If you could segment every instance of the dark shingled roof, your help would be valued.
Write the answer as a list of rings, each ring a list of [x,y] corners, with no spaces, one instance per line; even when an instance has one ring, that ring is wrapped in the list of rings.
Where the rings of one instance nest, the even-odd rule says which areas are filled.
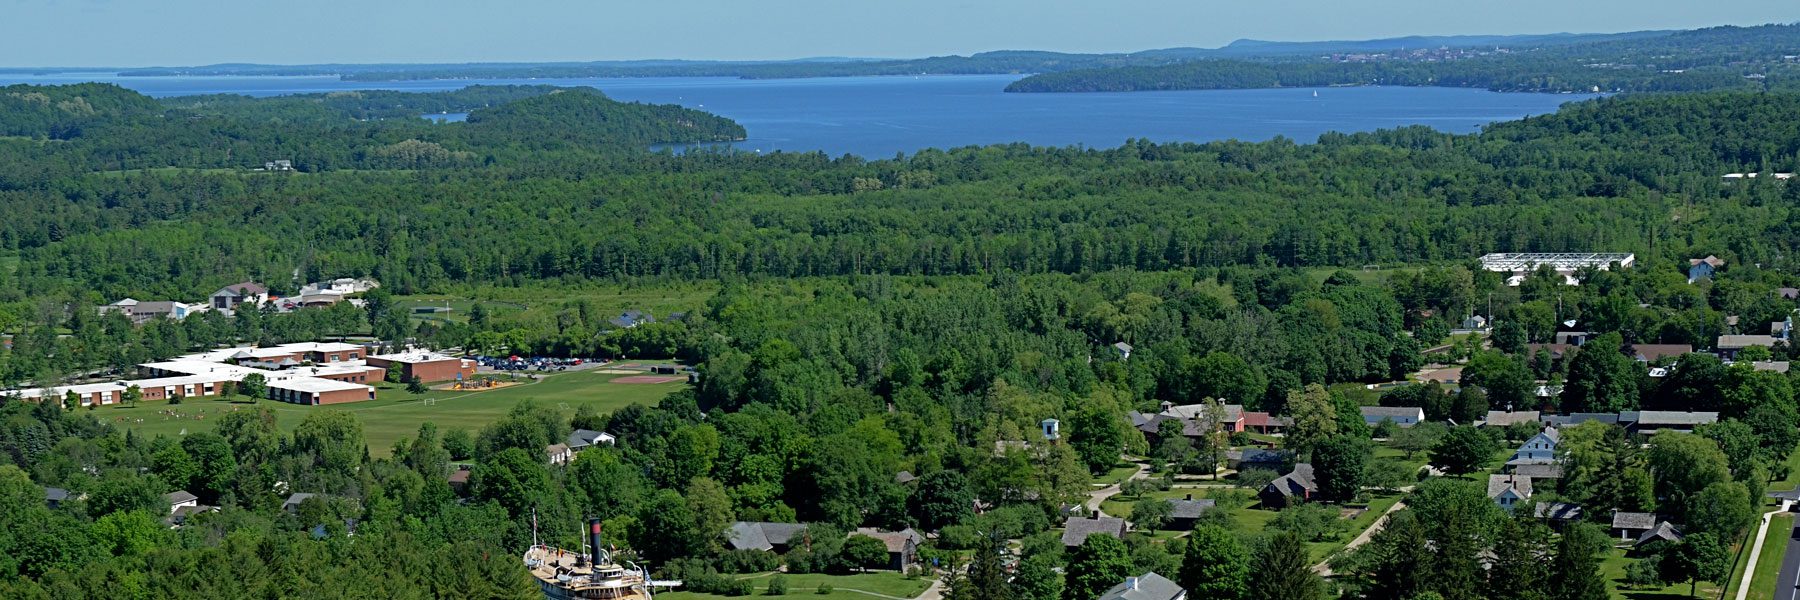
[[[1167,501],[1171,506],[1171,517],[1179,519],[1194,519],[1199,517],[1205,512],[1213,508],[1216,504],[1215,500],[1207,499],[1193,500],[1190,495],[1187,499],[1171,499]]]
[[[1651,513],[1633,512],[1617,512],[1612,516],[1611,525],[1613,529],[1638,530],[1648,530],[1654,528],[1657,521],[1656,515]]]
[[[1309,463],[1296,463],[1293,471],[1274,480],[1265,487],[1265,491],[1272,490],[1286,496],[1294,496],[1317,491],[1317,485],[1314,479],[1313,468]]]
[[[1101,534],[1122,538],[1126,524],[1124,519],[1115,517],[1100,517],[1096,518],[1071,518],[1065,524],[1065,530],[1061,539],[1066,547],[1078,546],[1086,540],[1090,535]]]

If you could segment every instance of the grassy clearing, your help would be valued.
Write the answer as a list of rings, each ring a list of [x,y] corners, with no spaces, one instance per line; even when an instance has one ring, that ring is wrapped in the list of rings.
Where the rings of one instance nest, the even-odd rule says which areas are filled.
[[[1638,559],[1627,556],[1627,549],[1612,548],[1605,554],[1601,566],[1602,575],[1617,596],[1630,600],[1666,600],[1687,599],[1692,597],[1703,598],[1719,598],[1722,592],[1722,586],[1712,582],[1699,582],[1693,597],[1689,593],[1689,586],[1686,582],[1659,588],[1632,589],[1625,584],[1625,570]]]
[[[1110,470],[1106,473],[1095,477],[1093,481],[1094,485],[1101,486],[1108,486],[1120,484],[1128,479],[1137,472],[1139,465],[1127,462],[1122,462],[1117,464]]]
[[[1358,535],[1372,525],[1379,516],[1402,499],[1402,494],[1376,495],[1369,502],[1365,511],[1354,518],[1344,521],[1344,529],[1336,540],[1307,543],[1314,561],[1320,561],[1341,550]],[[1253,535],[1260,535],[1276,517],[1277,511],[1252,508],[1258,504],[1257,498],[1246,491],[1243,502],[1223,506],[1231,512],[1235,532]],[[1193,499],[1216,498],[1228,488],[1177,488],[1172,490],[1149,492],[1142,497],[1158,499],[1182,499],[1191,495]],[[1103,503],[1102,510],[1109,515],[1129,517],[1132,504],[1138,501],[1139,497],[1114,496]],[[1151,535],[1158,538],[1173,537],[1184,532],[1170,532],[1166,536],[1160,531]]]
[[[1800,483],[1800,450],[1789,455],[1786,461],[1787,472],[1783,477],[1772,482],[1766,487],[1769,492],[1794,490]]]
[[[787,586],[787,594],[775,597],[808,598],[826,600],[869,600],[874,597],[854,590],[894,597],[913,598],[924,592],[933,580],[924,578],[910,579],[898,572],[875,572],[865,574],[839,575],[807,574],[784,574]],[[692,600],[720,598],[724,596],[688,592],[670,592],[657,594],[658,598],[677,600],[687,599]],[[755,581],[756,597],[766,597],[767,581],[774,573],[762,573],[743,577]],[[829,585],[834,590],[828,594],[818,594],[817,590],[821,584]]]
[[[655,404],[670,393],[684,388],[684,383],[654,384],[625,384],[611,383],[620,376],[581,371],[542,376],[537,382],[484,391],[430,391],[424,394],[412,394],[403,389],[385,384],[378,385],[377,400],[330,406],[303,406],[274,401],[240,402],[192,398],[177,406],[159,402],[146,402],[134,407],[110,406],[96,409],[95,416],[145,435],[176,435],[211,430],[218,418],[229,411],[260,407],[272,409],[282,430],[290,431],[309,414],[323,410],[337,410],[355,414],[363,424],[366,441],[372,455],[388,456],[395,441],[414,435],[420,424],[429,421],[445,430],[459,428],[474,431],[500,417],[521,401],[531,400],[571,415],[580,406],[591,406],[604,414],[635,403]]]

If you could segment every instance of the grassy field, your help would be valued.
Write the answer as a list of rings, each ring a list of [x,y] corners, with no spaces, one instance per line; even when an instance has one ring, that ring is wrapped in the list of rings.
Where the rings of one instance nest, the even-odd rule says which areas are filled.
[[[1685,582],[1661,588],[1632,589],[1625,585],[1625,568],[1638,560],[1627,556],[1627,550],[1619,548],[1612,548],[1604,556],[1601,566],[1602,575],[1617,596],[1630,600],[1673,600],[1690,598],[1689,585]],[[1700,582],[1693,597],[1702,598],[1719,598],[1722,591],[1722,585],[1711,582]]]
[[[521,401],[531,400],[571,415],[580,406],[591,406],[604,414],[635,403],[653,404],[687,384],[621,384],[611,382],[622,376],[581,371],[542,376],[538,381],[484,391],[432,391],[416,395],[386,384],[378,385],[378,400],[330,406],[303,406],[267,400],[252,403],[193,398],[174,406],[161,402],[146,402],[134,407],[112,406],[95,409],[98,417],[146,435],[175,435],[210,430],[218,417],[230,411],[262,406],[274,411],[283,430],[291,431],[306,415],[323,410],[337,410],[355,414],[362,422],[369,451],[376,456],[388,456],[395,441],[415,434],[420,424],[429,421],[444,429],[460,428],[474,431],[501,416]]]
[[[913,598],[924,592],[931,583],[931,578],[908,579],[898,572],[874,572],[865,574],[843,575],[801,574],[784,574],[787,586],[787,594],[775,597],[804,598],[827,600],[869,600],[876,597],[853,590],[900,598]],[[687,592],[670,592],[657,594],[657,598],[675,600],[724,598],[716,595]],[[755,582],[757,597],[766,597],[767,580],[773,573],[763,573],[744,577]],[[828,594],[818,594],[817,590],[821,584],[829,584],[834,590]]]
[[[1378,517],[1401,499],[1401,494],[1388,495],[1378,495],[1371,499],[1365,511],[1353,519],[1345,521],[1343,532],[1337,540],[1307,543],[1314,561],[1321,561],[1340,550],[1359,534],[1373,524]],[[1236,531],[1253,534],[1262,532],[1277,515],[1277,511],[1254,508],[1259,502],[1254,494],[1247,494],[1241,503],[1226,506],[1231,512]],[[1190,495],[1195,499],[1207,498],[1228,488],[1176,488],[1171,490],[1150,492],[1145,497],[1161,499],[1181,499]],[[1101,511],[1114,516],[1129,516],[1131,507],[1140,498],[1134,497],[1116,496],[1103,503]],[[1164,536],[1158,531],[1155,537],[1174,537]]]
[[[1757,570],[1751,582],[1751,586],[1747,594],[1748,600],[1774,600],[1781,563],[1790,541],[1795,517],[1790,514],[1783,514],[1773,517],[1757,563]],[[1741,570],[1733,579],[1734,583],[1741,578]]]

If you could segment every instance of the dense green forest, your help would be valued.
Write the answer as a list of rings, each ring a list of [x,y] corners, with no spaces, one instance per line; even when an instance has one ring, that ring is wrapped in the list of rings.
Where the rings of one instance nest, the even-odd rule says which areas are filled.
[[[1007,87],[1010,92],[1086,92],[1372,85],[1470,87],[1512,92],[1686,92],[1712,90],[1800,89],[1800,25],[1768,25],[1756,27],[1726,27],[1678,32],[1665,36],[1530,48],[1451,60],[1417,60],[1395,59],[1360,62],[1335,61],[1330,57],[1198,60],[1159,66],[1142,65],[1061,71],[1028,77]]]
[[[1718,582],[1725,549],[1742,543],[1766,484],[1786,477],[1800,432],[1794,378],[1697,354],[1635,362],[1629,344],[1670,343],[1709,349],[1720,332],[1765,334],[1796,307],[1779,289],[1799,285],[1800,187],[1769,177],[1723,184],[1720,174],[1800,168],[1800,94],[1772,92],[1617,96],[1460,136],[1419,128],[1258,143],[1130,144],[1110,149],[999,146],[930,151],[882,160],[814,154],[650,153],[651,141],[742,137],[735,123],[691,110],[616,103],[593,91],[490,87],[457,93],[152,100],[112,86],[0,88],[0,328],[13,336],[0,353],[0,383],[53,385],[202,347],[315,339],[350,332],[478,352],[675,359],[697,366],[699,382],[653,406],[563,414],[547,396],[473,432],[424,424],[386,458],[372,458],[355,416],[323,408],[285,432],[265,408],[247,404],[180,438],[136,436],[116,415],[149,409],[0,401],[0,597],[537,597],[516,556],[533,536],[572,547],[582,515],[605,518],[610,543],[696,592],[745,593],[734,573],[847,574],[870,566],[854,527],[933,531],[924,553],[946,566],[951,599],[1088,600],[1126,576],[1156,570],[1216,599],[1314,600],[1330,590],[1357,599],[1521,599],[1518,581],[1554,581],[1553,600],[1604,598],[1601,534],[1580,522],[1554,536],[1540,524],[1509,520],[1473,480],[1495,466],[1495,452],[1535,433],[1535,422],[1512,428],[1368,425],[1357,404],[1417,407],[1430,419],[1468,423],[1507,406],[1566,412],[1660,409],[1718,411],[1721,422],[1649,440],[1603,422],[1570,428],[1570,476],[1541,493],[1588,506],[1596,524],[1616,509],[1662,513],[1693,539],[1658,549],[1648,583]],[[1313,574],[1309,544],[1331,544],[1339,511],[1316,504],[1251,513],[1249,495],[1274,475],[1249,468],[1200,524],[1187,537],[1099,536],[1065,549],[1054,528],[1129,452],[1154,476],[1126,482],[1148,500],[1147,486],[1217,472],[1219,453],[1266,442],[1317,463],[1324,502],[1359,503],[1418,484],[1389,528],[1363,549],[1339,555],[1330,587]],[[504,315],[472,310],[466,322],[414,322],[393,294],[641,289],[707,284],[686,317],[617,330],[591,297]],[[189,299],[250,278],[289,292],[295,282],[367,275],[383,282],[364,307],[211,314],[138,326],[91,308],[119,297]],[[1143,435],[1126,417],[1164,403],[1231,403],[1294,419],[1286,437]],[[1541,270],[1514,287],[1470,260],[1490,251],[1630,251],[1639,255],[1632,269],[1580,271],[1581,286]],[[783,556],[726,549],[726,528],[735,520],[806,523],[810,544]],[[548,464],[544,450],[578,427],[616,434],[617,447],[588,449],[567,466]],[[180,490],[221,509],[168,529],[163,494]],[[1459,386],[1399,383],[1379,393],[1357,384],[1401,382],[1427,364],[1462,366]],[[1599,335],[1560,356],[1534,346],[1572,327]],[[1474,313],[1497,318],[1488,346],[1449,330]],[[1727,260],[1720,274],[1689,283],[1687,260],[1711,254]],[[1062,421],[1066,443],[1031,445],[1044,418]],[[468,123],[429,124],[417,113],[471,109]],[[453,461],[472,465],[462,497],[446,481]],[[1450,475],[1417,482],[1420,452]],[[294,160],[300,172],[252,171],[276,158]],[[1021,549],[1015,571],[999,557],[1006,539]],[[1791,359],[1784,344],[1739,358]],[[68,501],[47,507],[42,486],[69,490]],[[1152,524],[1155,501],[1130,516]],[[290,492],[318,494],[284,509]]]

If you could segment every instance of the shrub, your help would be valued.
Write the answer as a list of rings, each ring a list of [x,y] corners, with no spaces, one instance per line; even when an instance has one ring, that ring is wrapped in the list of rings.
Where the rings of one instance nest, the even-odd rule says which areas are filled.
[[[834,592],[834,588],[828,583],[821,583],[815,592],[820,595],[828,595]]]
[[[767,586],[766,595],[773,596],[786,595],[788,586],[784,575],[776,574],[770,578]]]
[[[776,570],[780,561],[779,557],[771,552],[755,550],[732,550],[722,554],[718,561],[718,571],[725,573],[739,574],[764,572]]]

